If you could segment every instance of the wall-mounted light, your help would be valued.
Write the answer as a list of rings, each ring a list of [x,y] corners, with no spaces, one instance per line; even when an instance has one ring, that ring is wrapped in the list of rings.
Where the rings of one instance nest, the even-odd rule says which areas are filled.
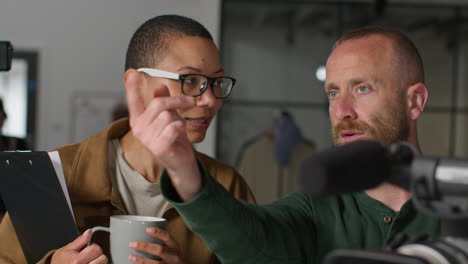
[[[316,70],[315,77],[316,75],[317,80],[319,80],[321,82],[325,82],[326,78],[326,69],[325,65],[319,65]]]

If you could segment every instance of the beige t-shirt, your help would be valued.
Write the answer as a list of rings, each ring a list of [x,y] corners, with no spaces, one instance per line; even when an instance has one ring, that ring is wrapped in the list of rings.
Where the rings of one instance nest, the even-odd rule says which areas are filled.
[[[159,183],[153,183],[149,182],[139,173],[131,168],[125,159],[118,139],[113,139],[109,145],[109,167],[111,178],[119,196],[123,201],[127,213],[133,215],[151,216],[162,217],[168,202],[163,197],[160,191]]]

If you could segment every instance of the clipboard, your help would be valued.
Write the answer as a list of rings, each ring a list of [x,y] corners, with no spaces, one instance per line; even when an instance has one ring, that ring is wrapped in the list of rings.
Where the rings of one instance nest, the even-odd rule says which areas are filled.
[[[48,152],[42,151],[16,151],[12,152],[0,152],[0,194],[3,200],[28,263],[36,263],[50,250],[60,248],[71,242],[79,235],[69,203],[67,202],[68,194],[61,184]]]

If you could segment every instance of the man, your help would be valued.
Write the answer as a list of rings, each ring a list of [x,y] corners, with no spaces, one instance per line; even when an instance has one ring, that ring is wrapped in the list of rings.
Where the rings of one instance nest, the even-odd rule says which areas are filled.
[[[156,112],[144,108],[132,91],[127,88],[132,129],[140,132],[135,134],[168,169],[161,179],[162,193],[174,205],[192,230],[201,236],[224,264],[233,263],[320,263],[329,251],[338,248],[382,248],[398,233],[416,234],[423,232],[433,236],[439,232],[439,221],[417,211],[410,201],[410,193],[396,186],[385,183],[373,189],[361,192],[313,199],[301,193],[293,193],[269,205],[259,206],[236,201],[209,177],[209,173],[202,165],[198,171],[193,154],[185,151],[189,146],[186,138],[180,129],[180,120],[175,117],[157,129],[145,129],[146,126],[157,127],[163,114],[174,113],[170,109]],[[325,87],[330,103],[329,112],[332,125],[332,133],[335,144],[340,145],[357,140],[371,139],[386,143],[406,140],[419,148],[416,122],[424,110],[428,95],[424,82],[421,58],[412,42],[400,32],[380,27],[369,27],[359,29],[344,36],[338,41],[327,62],[327,79]],[[160,141],[165,141],[164,148],[160,149]],[[154,98],[162,103],[166,98]],[[170,153],[170,158],[163,153]]]
[[[135,136],[142,131],[130,129],[127,119],[121,119],[98,134],[79,143],[61,147],[59,151],[78,229],[85,232],[74,241],[62,248],[49,252],[39,263],[90,263],[94,264],[107,263],[109,254],[108,237],[97,237],[96,244],[85,246],[90,238],[90,226],[108,226],[110,215],[129,214],[161,216],[167,219],[167,231],[159,229],[146,231],[153,236],[164,242],[164,246],[136,241],[130,245],[136,250],[161,257],[162,262],[154,262],[132,255],[128,257],[131,263],[220,263],[206,247],[201,239],[187,228],[181,217],[172,206],[163,199],[159,187],[159,177],[164,168]],[[215,180],[220,182],[234,197],[255,202],[248,187],[235,170],[205,155],[194,151],[191,144],[202,141],[211,121],[222,105],[223,101],[230,93],[235,81],[232,77],[225,77],[218,51],[209,32],[199,23],[189,18],[173,15],[166,15],[153,18],[144,23],[133,35],[127,51],[124,79],[124,84],[141,102],[140,107],[146,107],[155,111],[161,108],[168,108],[174,111],[170,114],[163,115],[160,121],[163,126],[176,115],[179,119],[178,132],[183,134],[185,150],[202,166],[208,169]],[[7,215],[0,226],[0,263],[26,263],[9,217]],[[167,99],[163,105],[155,104],[152,99],[161,96]],[[162,141],[160,146],[155,148],[163,151],[167,142]],[[172,158],[168,152],[167,157]]]

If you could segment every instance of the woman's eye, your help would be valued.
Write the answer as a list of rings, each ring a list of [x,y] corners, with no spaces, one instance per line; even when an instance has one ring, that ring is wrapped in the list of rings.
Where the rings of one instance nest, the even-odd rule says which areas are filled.
[[[224,82],[222,81],[224,80],[218,79],[213,83],[213,86],[216,88],[222,88],[227,84]]]
[[[370,89],[368,87],[364,86],[360,86],[358,89],[358,90],[360,93],[364,93],[368,91]]]
[[[197,83],[196,82],[196,78],[191,77],[193,78],[188,78],[184,79],[184,83],[189,85]]]

